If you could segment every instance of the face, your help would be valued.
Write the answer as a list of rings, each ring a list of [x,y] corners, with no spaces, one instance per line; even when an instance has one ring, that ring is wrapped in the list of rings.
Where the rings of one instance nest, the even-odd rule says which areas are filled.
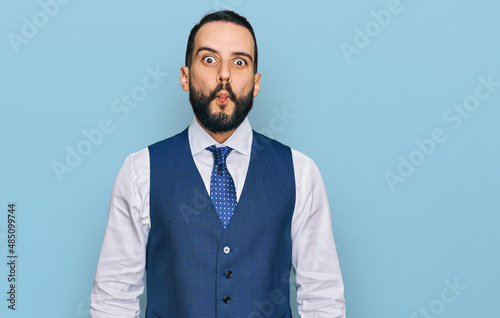
[[[246,117],[252,106],[253,100],[260,90],[260,74],[254,74],[253,70],[254,52],[254,41],[249,31],[244,27],[229,22],[211,22],[202,26],[196,34],[191,68],[181,67],[181,84],[184,90],[190,92],[190,100],[197,119],[204,128],[214,133],[222,133],[236,129]]]

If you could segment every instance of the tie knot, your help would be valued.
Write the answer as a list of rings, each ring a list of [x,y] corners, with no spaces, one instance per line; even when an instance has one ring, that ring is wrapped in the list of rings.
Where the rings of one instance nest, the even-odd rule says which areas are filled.
[[[233,149],[229,147],[218,147],[218,148],[214,145],[207,147],[206,149],[212,152],[214,160],[214,164],[225,164],[226,162],[227,157],[229,154]]]

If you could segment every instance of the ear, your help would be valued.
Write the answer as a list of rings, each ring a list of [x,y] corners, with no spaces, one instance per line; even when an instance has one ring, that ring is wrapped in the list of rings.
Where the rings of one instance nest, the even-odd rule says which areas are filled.
[[[184,91],[188,92],[190,91],[189,86],[189,68],[186,66],[182,66],[184,67],[181,67],[180,79],[180,83]]]
[[[262,74],[258,73],[254,75],[254,91],[253,95],[255,98],[258,94],[260,90],[260,85],[261,75]]]

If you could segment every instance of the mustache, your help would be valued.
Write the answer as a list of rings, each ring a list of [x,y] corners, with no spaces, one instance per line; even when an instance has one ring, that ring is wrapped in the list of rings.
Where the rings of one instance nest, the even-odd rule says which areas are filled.
[[[236,101],[237,98],[231,87],[232,86],[228,83],[219,83],[217,87],[211,93],[208,100],[210,100],[210,101],[216,98],[218,93],[223,90],[227,91],[228,93],[229,98],[233,101]]]

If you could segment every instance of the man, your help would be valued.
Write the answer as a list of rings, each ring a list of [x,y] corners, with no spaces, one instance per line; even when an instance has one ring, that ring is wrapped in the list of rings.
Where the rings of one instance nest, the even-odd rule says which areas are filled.
[[[107,227],[97,269],[92,296],[91,317],[139,317],[138,297],[144,290],[144,273],[147,272],[147,317],[291,317],[289,294],[289,275],[292,264],[296,270],[297,302],[301,317],[345,317],[343,285],[332,233],[329,206],[320,173],[312,160],[300,153],[252,131],[247,116],[260,89],[261,74],[257,73],[258,50],[253,29],[246,19],[231,11],[219,11],[206,16],[191,30],[186,51],[186,66],[181,68],[180,84],[189,95],[195,117],[184,132],[128,156],[116,179],[113,189]]]

